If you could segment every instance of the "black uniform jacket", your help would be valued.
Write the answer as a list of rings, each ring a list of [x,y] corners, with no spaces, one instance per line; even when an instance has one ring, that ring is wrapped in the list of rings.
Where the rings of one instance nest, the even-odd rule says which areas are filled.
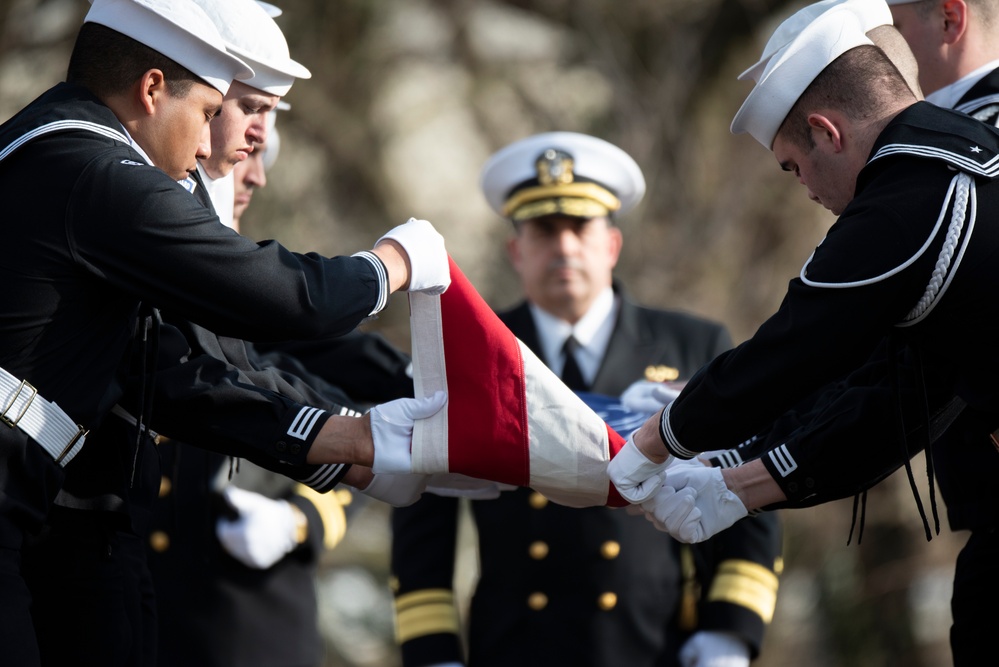
[[[777,516],[743,521],[719,538],[692,550],[677,543],[639,516],[607,508],[568,508],[551,503],[528,489],[502,493],[500,499],[472,501],[479,539],[481,574],[470,612],[469,665],[509,665],[650,666],[675,664],[676,654],[686,634],[695,629],[727,630],[742,636],[755,656],[775,602],[777,578],[773,571],[781,549]],[[453,499],[426,495],[417,504],[394,511],[392,562],[395,579],[398,632],[406,667],[463,659],[454,615],[452,589],[458,503]],[[719,325],[679,313],[647,309],[623,300],[616,325],[592,391],[618,396],[651,365],[670,365],[684,378],[730,345],[728,334]],[[499,316],[527,346],[539,354],[536,328],[526,304]]]
[[[297,667],[321,664],[324,651],[318,624],[318,608],[315,580],[323,550],[337,540],[330,532],[343,533],[344,511],[336,506],[336,494],[315,495],[287,477],[242,461],[233,465],[228,457],[167,438],[158,445],[163,473],[148,535],[149,563],[156,589],[159,624],[159,664],[163,667],[197,665],[205,667],[242,667],[246,666]],[[341,376],[350,384],[370,380],[365,400],[381,402],[412,395],[412,381],[404,371],[410,360],[376,334],[356,332],[314,348],[295,344],[301,357],[292,357],[271,345],[268,354],[259,354],[253,346],[242,346],[247,364],[269,374],[260,384],[282,389],[287,395],[301,395],[314,406],[330,400],[358,411],[364,408],[331,383]],[[231,471],[236,468],[231,480],[237,487],[296,504],[308,520],[307,540],[267,570],[251,569],[229,555],[217,541],[215,527],[219,517],[232,513],[217,491],[217,477]],[[222,350],[239,349],[224,338],[216,343]]]
[[[999,386],[994,381],[999,365],[991,331],[999,322],[999,307],[991,296],[999,285],[999,228],[990,223],[999,207],[999,185],[993,180],[999,148],[999,131],[962,114],[919,102],[893,118],[877,140],[867,165],[858,176],[856,195],[791,285],[779,310],[747,341],[716,359],[697,374],[667,412],[668,435],[674,447],[692,451],[713,447],[713,443],[747,439],[765,428],[800,399],[864,366],[884,339],[898,341],[893,349],[910,348],[938,379],[925,384],[932,418],[956,395],[965,402],[983,435],[999,425]],[[876,447],[895,446],[866,436],[894,420],[898,411],[873,409],[867,398],[878,394],[855,393],[852,409],[867,411],[871,420],[856,420],[853,432],[842,432],[843,421],[830,420],[830,428],[842,431],[826,443],[853,438]],[[762,459],[776,479],[808,473],[814,479],[842,474],[845,468],[803,470],[804,462],[788,447]],[[902,402],[895,391],[887,400]]]
[[[950,527],[954,530],[994,530],[999,528],[999,474],[999,452],[992,440],[982,429],[976,428],[969,416],[964,416],[933,445],[934,468],[941,495],[944,499]],[[995,69],[977,82],[954,108],[994,127],[999,123],[999,69]]]
[[[0,276],[8,293],[0,313],[0,367],[33,384],[44,398],[56,403],[85,428],[95,428],[121,396],[118,371],[133,331],[139,301],[146,301],[225,335],[262,339],[309,338],[350,332],[377,304],[381,285],[375,268],[365,259],[294,254],[273,242],[255,243],[229,230],[168,175],[147,163],[130,145],[113,113],[82,88],[60,83],[0,127],[0,193],[6,203],[2,225],[7,251],[0,259]],[[40,517],[61,481],[61,472],[33,445],[25,455],[25,441],[14,432],[0,428],[0,466],[3,470],[2,510],[30,523]]]

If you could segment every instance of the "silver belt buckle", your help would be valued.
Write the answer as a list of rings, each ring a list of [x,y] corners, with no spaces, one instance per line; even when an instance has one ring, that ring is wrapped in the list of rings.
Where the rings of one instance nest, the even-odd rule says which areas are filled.
[[[25,380],[22,380],[14,393],[0,414],[0,421],[12,428],[17,426],[20,419],[24,416],[38,392],[36,388]],[[25,403],[16,416],[12,418],[7,413],[14,405],[18,398],[24,391],[31,392]]]

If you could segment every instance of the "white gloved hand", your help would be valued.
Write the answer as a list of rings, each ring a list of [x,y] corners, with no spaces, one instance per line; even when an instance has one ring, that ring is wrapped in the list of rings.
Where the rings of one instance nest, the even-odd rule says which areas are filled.
[[[642,413],[650,415],[661,410],[679,395],[683,387],[683,383],[668,383],[640,380],[631,384],[621,395],[621,403],[627,409],[633,412]]]
[[[434,416],[447,402],[447,392],[439,391],[428,397],[416,399],[399,399],[380,405],[374,406],[369,412],[374,451],[374,457],[371,469],[376,474],[412,473],[412,439],[415,420]]]
[[[220,542],[228,553],[249,567],[267,570],[297,546],[298,521],[291,504],[283,500],[276,500],[229,485],[222,492],[225,499],[240,514],[236,520],[221,518],[216,522],[216,533]]]
[[[476,478],[456,473],[438,473],[430,476],[426,491],[439,496],[450,497],[460,497],[478,500],[495,499],[499,497],[501,492],[516,490],[516,486]]]
[[[718,631],[698,631],[685,642],[680,651],[679,656],[682,667],[748,667],[750,663],[750,651],[748,645],[734,633]]]
[[[386,239],[392,239],[401,245],[408,256],[410,269],[410,277],[407,292],[421,292],[433,295],[442,294],[450,284],[450,273],[449,260],[442,235],[438,233],[429,221],[410,218],[407,222],[392,229],[380,238],[375,245]]]
[[[724,481],[721,469],[703,466],[678,466],[668,471],[666,484],[654,498],[642,504],[649,518],[660,530],[664,530],[680,542],[693,543],[702,542],[732,525],[740,519],[748,515],[748,511],[736,494],[730,491]]]
[[[367,487],[358,491],[367,496],[387,503],[396,507],[404,507],[415,503],[421,496],[427,486],[428,475],[415,473],[406,474],[375,474]]]
[[[661,465],[654,463],[638,450],[632,433],[625,444],[608,464],[607,471],[611,481],[624,499],[633,504],[640,504],[652,497],[662,485],[666,477],[665,470],[674,458],[671,454]]]

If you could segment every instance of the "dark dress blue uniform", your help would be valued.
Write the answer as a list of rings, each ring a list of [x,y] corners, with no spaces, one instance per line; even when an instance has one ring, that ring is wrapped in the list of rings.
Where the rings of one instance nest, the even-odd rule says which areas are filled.
[[[37,387],[39,396],[60,406],[74,421],[87,429],[97,428],[122,396],[123,375],[142,300],[166,308],[221,333],[250,338],[278,339],[332,336],[348,332],[385,300],[385,285],[379,262],[363,257],[326,258],[292,253],[273,242],[254,243],[221,226],[217,218],[164,172],[149,165],[130,144],[113,112],[80,86],[58,84],[0,127],[0,191],[8,205],[2,225],[8,247],[18,249],[0,258],[0,271],[7,294],[0,318],[0,367]],[[11,664],[34,663],[32,631],[26,613],[28,598],[20,573],[19,554],[25,532],[39,529],[68,472],[87,477],[88,447],[64,469],[20,430],[3,425],[0,431],[0,638]],[[308,446],[280,453],[288,464],[304,465]]]
[[[780,554],[780,534],[777,516],[743,521],[721,540],[693,548],[680,545],[640,516],[606,508],[570,508],[551,503],[530,489],[519,489],[494,500],[471,501],[479,538],[481,576],[471,604],[467,662],[474,667],[507,665],[648,666],[674,665],[681,643],[694,629],[736,632],[756,656],[776,599],[777,577],[774,570]],[[406,667],[465,660],[454,615],[452,592],[458,501],[427,495],[411,506],[393,511],[393,565],[398,631]],[[652,366],[667,365],[685,378],[732,343],[722,326],[684,314],[643,308],[623,299],[612,337],[591,390],[616,397]],[[540,350],[534,321],[526,304],[499,316],[535,354]],[[748,597],[736,598],[739,590],[754,592]]]

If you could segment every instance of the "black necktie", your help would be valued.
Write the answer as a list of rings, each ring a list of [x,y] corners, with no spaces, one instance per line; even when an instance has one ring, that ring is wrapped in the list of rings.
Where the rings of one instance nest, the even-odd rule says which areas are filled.
[[[562,372],[561,379],[569,388],[575,391],[586,391],[588,386],[582,375],[575,356],[575,351],[581,346],[573,336],[569,336],[566,340],[562,348],[565,355],[565,363]]]

